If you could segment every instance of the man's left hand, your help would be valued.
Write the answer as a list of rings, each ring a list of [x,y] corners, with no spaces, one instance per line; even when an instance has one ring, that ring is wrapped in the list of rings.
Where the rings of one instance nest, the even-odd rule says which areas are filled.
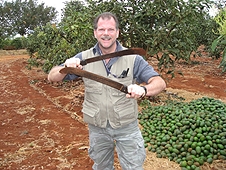
[[[134,98],[137,99],[144,96],[145,94],[145,92],[144,88],[136,84],[132,84],[128,86],[128,94],[126,94],[126,97],[130,98]]]

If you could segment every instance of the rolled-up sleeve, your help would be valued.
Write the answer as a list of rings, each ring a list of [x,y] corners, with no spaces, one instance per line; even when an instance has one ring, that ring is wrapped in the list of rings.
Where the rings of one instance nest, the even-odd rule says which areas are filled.
[[[149,63],[145,60],[144,59],[142,56],[137,55],[134,63],[134,79],[136,79],[137,83],[148,83],[148,81],[151,77],[158,76],[159,76],[159,75]]]

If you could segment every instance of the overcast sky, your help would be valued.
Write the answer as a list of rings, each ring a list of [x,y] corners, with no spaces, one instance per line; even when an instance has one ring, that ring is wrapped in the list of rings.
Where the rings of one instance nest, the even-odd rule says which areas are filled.
[[[61,13],[61,9],[63,9],[65,7],[64,2],[67,2],[71,0],[38,0],[39,3],[43,3],[42,2],[47,6],[50,6],[55,7],[59,14],[57,15],[59,15],[58,18],[60,18]],[[215,15],[217,13],[217,9],[216,8],[212,8],[210,11],[210,15]],[[5,0],[8,1],[13,1],[11,0]]]
[[[64,6],[64,2],[67,2],[67,0],[54,0],[56,1],[52,0],[38,0],[38,2],[42,3],[43,2],[46,6],[50,6],[55,7],[60,13],[60,10],[64,8],[65,4]]]
[[[41,2],[45,3],[46,6],[50,6],[55,7],[58,12],[58,19],[60,19],[61,13],[61,9],[63,9],[65,7],[64,2],[71,1],[69,0],[54,0],[56,1],[52,0],[39,0],[37,1],[41,3]],[[216,8],[212,8],[210,11],[210,14],[211,16],[216,15],[217,11],[217,10]]]
[[[64,2],[70,1],[68,0],[38,0],[39,3],[44,3],[45,5],[46,6],[51,7],[49,6],[54,7],[55,7],[58,12],[58,17],[57,17],[59,21],[61,17],[60,18],[61,14],[61,8],[62,10],[65,6]]]

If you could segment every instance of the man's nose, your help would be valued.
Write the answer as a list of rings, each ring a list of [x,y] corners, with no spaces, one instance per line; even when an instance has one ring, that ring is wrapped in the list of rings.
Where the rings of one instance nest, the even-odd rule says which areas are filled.
[[[109,30],[105,29],[104,34],[108,35],[108,31]]]

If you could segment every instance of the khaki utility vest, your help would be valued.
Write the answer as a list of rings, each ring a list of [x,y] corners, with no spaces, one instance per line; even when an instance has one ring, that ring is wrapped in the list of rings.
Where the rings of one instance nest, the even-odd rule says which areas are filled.
[[[83,109],[82,109],[84,121],[90,124],[100,127],[105,128],[108,120],[112,128],[118,128],[130,123],[136,120],[138,115],[138,111],[137,100],[133,99],[126,98],[126,94],[118,90],[111,87],[95,81],[83,77],[83,79],[85,86],[85,96],[83,104]],[[99,61],[87,64],[82,68],[85,70],[108,78],[121,83],[128,86],[133,83],[133,68],[136,55],[132,55],[128,56],[119,57],[119,58],[112,66],[110,70],[112,74],[119,76],[123,70],[127,70],[129,67],[129,71],[126,78],[116,78],[112,75],[107,75],[106,69],[104,65],[103,61]],[[87,50],[82,53],[82,59],[86,59],[92,57],[93,57],[93,47],[92,49]]]

